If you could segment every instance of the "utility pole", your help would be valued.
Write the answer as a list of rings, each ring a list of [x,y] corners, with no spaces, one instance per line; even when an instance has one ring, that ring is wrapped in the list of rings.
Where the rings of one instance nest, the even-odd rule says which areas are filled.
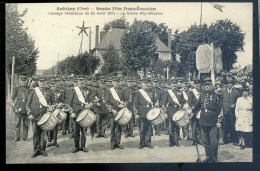
[[[202,1],[201,3],[201,7],[200,20],[200,25],[202,25]]]

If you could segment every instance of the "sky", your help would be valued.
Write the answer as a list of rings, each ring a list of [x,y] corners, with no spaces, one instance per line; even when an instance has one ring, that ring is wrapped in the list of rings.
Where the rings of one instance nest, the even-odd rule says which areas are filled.
[[[181,32],[195,23],[199,25],[200,21],[201,7],[201,2],[192,3],[188,2],[184,3],[178,3],[174,2],[168,3],[138,3],[133,3],[40,3],[35,4],[25,3],[18,4],[18,11],[21,12],[27,8],[28,10],[27,14],[22,18],[24,21],[24,26],[28,28],[28,33],[32,36],[35,41],[35,45],[39,48],[40,53],[37,62],[37,69],[47,69],[55,65],[58,60],[62,60],[71,55],[78,55],[80,46],[81,38],[78,34],[80,30],[75,26],[82,26],[82,22],[84,21],[86,27],[91,27],[91,49],[95,48],[95,33],[96,25],[99,25],[100,31],[103,29],[104,24],[122,17],[122,12],[132,12],[125,15],[126,19],[131,25],[135,18],[139,20],[148,20],[153,21],[158,24],[163,23],[174,31],[178,28]],[[221,19],[228,19],[240,26],[243,32],[246,33],[245,40],[244,52],[238,52],[238,61],[236,65],[240,65],[242,67],[252,63],[252,57],[253,41],[252,37],[253,15],[253,7],[252,3],[214,3],[216,4],[223,5],[222,12],[214,8],[212,3],[202,2],[202,23],[205,23],[209,25]],[[157,12],[162,15],[141,15],[140,12],[144,12],[144,10],[133,11],[131,10],[124,10],[125,8],[135,8],[138,6],[141,8],[157,8],[152,12]],[[63,8],[75,8],[75,13],[77,9],[84,14],[82,15],[65,15],[65,12],[73,12],[72,9],[70,11],[64,10],[56,10]],[[89,38],[84,34],[83,41],[83,52],[89,50]],[[113,7],[123,8],[120,10],[112,11]],[[105,15],[98,15],[97,12],[105,12]],[[108,15],[108,12],[115,12],[114,15]],[[62,12],[64,15],[57,15],[58,12]],[[103,8],[103,10],[97,10],[97,8]],[[135,16],[133,12],[138,12]],[[89,28],[87,32],[89,35]],[[110,8],[110,10],[105,9]]]

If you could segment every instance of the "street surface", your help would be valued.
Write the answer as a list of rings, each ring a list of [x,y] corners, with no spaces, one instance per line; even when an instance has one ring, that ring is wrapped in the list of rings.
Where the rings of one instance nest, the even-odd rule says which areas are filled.
[[[139,143],[139,131],[135,127],[135,138],[125,138],[123,133],[121,140],[121,145],[125,147],[125,149],[121,149],[109,150],[109,143],[110,137],[106,138],[94,138],[92,143],[88,129],[87,141],[86,146],[90,151],[87,153],[82,152],[72,153],[74,146],[74,140],[69,138],[71,134],[67,134],[63,137],[60,130],[58,137],[58,143],[62,146],[58,147],[49,147],[45,150],[48,154],[47,158],[41,155],[34,158],[30,157],[33,152],[32,130],[30,124],[29,133],[29,141],[23,141],[13,142],[14,134],[14,116],[7,113],[6,122],[6,163],[144,163],[153,162],[157,163],[162,162],[172,163],[189,162],[196,162],[197,156],[196,147],[191,145],[191,140],[180,140],[180,147],[169,147],[168,136],[164,134],[152,137],[152,144],[155,149],[150,149],[146,147],[142,149],[138,149]],[[221,145],[218,157],[220,162],[252,162],[252,148],[247,148],[244,150],[240,150],[238,146],[235,146],[231,143],[225,145]],[[203,146],[199,144],[199,150],[202,160],[205,159],[205,151]],[[105,132],[109,136],[110,129]]]

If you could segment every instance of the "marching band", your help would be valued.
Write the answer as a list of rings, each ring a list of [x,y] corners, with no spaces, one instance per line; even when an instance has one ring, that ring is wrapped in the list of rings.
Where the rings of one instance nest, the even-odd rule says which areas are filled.
[[[20,141],[20,130],[21,120],[23,117],[23,140],[28,140],[28,131],[29,119],[33,127],[33,153],[31,157],[33,158],[39,155],[47,156],[46,147],[53,146],[59,147],[57,140],[58,131],[62,130],[62,136],[70,132],[74,141],[74,147],[73,154],[79,151],[88,152],[86,145],[87,129],[90,128],[91,138],[96,133],[95,138],[107,138],[105,132],[110,126],[110,151],[116,148],[125,149],[120,143],[123,132],[125,138],[134,137],[135,127],[139,127],[140,135],[139,149],[146,147],[153,149],[151,136],[160,136],[164,130],[169,137],[169,147],[180,147],[179,139],[187,139],[192,140],[193,145],[201,144],[205,147],[206,157],[205,162],[217,162],[218,147],[220,138],[219,133],[219,127],[224,129],[223,143],[228,143],[228,134],[230,134],[233,144],[237,146],[239,138],[235,130],[235,110],[236,102],[240,95],[241,87],[252,85],[252,80],[248,79],[240,80],[237,84],[242,85],[239,87],[235,87],[234,79],[228,78],[219,83],[219,80],[213,88],[211,80],[194,80],[189,82],[182,77],[177,77],[173,79],[167,80],[153,78],[138,79],[113,76],[112,78],[101,77],[97,79],[89,76],[77,76],[71,77],[63,76],[59,77],[51,76],[45,76],[29,78],[23,76],[21,79],[21,85],[15,88],[12,98],[16,116],[15,141]]]

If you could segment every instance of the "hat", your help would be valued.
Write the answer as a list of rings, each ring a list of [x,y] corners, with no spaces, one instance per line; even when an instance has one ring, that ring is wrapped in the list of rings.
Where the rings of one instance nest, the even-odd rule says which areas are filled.
[[[208,78],[204,80],[203,81],[204,86],[206,84],[212,84],[212,83],[211,79],[208,79]]]
[[[234,83],[234,80],[232,78],[228,77],[226,79],[227,84],[228,83]]]
[[[221,81],[217,81],[216,80],[215,85],[221,85]]]
[[[27,77],[26,76],[22,76],[20,77],[22,81],[26,81],[27,79]]]

